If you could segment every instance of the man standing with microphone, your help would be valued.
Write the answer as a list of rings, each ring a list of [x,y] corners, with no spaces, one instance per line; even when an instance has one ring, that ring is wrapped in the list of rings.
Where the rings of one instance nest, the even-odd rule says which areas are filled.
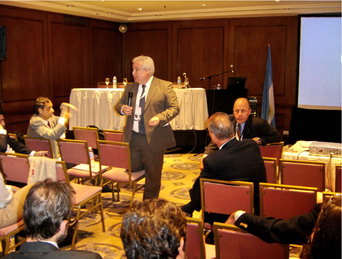
[[[146,179],[143,199],[158,198],[161,184],[161,174],[164,154],[167,149],[175,146],[176,142],[169,122],[179,114],[179,106],[176,94],[171,83],[157,78],[153,76],[155,70],[152,58],[145,56],[138,56],[133,59],[132,74],[134,79],[134,83],[127,86],[122,97],[115,106],[115,110],[122,115],[127,115],[127,120],[123,140],[130,143],[131,159],[132,172],[144,170]]]

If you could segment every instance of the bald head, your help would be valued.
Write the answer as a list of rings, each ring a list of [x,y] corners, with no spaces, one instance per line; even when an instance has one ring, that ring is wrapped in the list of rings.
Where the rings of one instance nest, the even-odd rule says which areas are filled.
[[[251,113],[251,109],[250,107],[249,100],[246,98],[238,98],[235,102],[233,108],[234,116],[237,123],[242,124],[247,121],[248,118]]]

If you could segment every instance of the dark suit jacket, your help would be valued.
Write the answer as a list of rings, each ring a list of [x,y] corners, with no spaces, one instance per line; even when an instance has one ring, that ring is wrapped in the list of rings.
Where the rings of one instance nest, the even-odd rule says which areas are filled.
[[[243,135],[243,139],[250,139],[255,137],[259,137],[261,139],[262,145],[269,143],[282,141],[282,137],[280,133],[274,128],[265,120],[258,117],[254,117],[251,114],[245,123],[244,129],[242,133]],[[231,115],[232,122],[236,125],[236,122],[233,115]]]
[[[43,242],[25,242],[20,248],[18,252],[11,253],[3,258],[21,258],[28,259],[45,258],[49,259],[60,258],[72,258],[93,259],[98,259],[103,258],[98,254],[93,252],[87,251],[75,251],[77,250],[68,251],[60,250],[51,244]]]
[[[263,145],[268,144],[266,143],[278,142],[282,140],[282,137],[280,133],[274,128],[265,120],[258,117],[254,117],[251,114],[245,123],[244,129],[242,133],[243,135],[243,139],[251,139],[255,137],[259,137]],[[206,147],[204,154],[210,154],[213,150],[217,150],[217,146],[215,144],[211,143]],[[229,115],[230,119],[234,126],[234,132],[236,129],[236,121],[234,117],[234,115]]]
[[[4,135],[5,134],[0,134],[0,152],[6,152],[7,148],[7,143],[16,153],[29,154],[30,154],[32,150],[31,150],[23,144],[20,142],[11,138],[10,138],[8,134]]]
[[[144,119],[147,141],[150,146],[156,151],[163,151],[176,145],[174,136],[171,127],[168,123],[179,114],[179,106],[176,94],[171,83],[154,77],[151,84],[146,100],[144,110]],[[115,108],[120,115],[122,106],[128,103],[128,93],[132,91],[133,95],[132,104],[134,110],[139,85],[136,83],[127,86],[122,97],[116,105]],[[124,142],[130,142],[133,125],[133,116],[127,116],[127,120],[124,135]],[[149,120],[156,115],[160,120],[160,124],[156,127],[152,127],[148,125]]]
[[[248,213],[241,215],[235,223],[235,225],[244,230],[252,234],[257,236],[266,242],[272,243],[273,242],[288,244],[301,244],[306,243],[312,232],[314,226],[317,220],[322,204],[316,204],[312,211],[309,213],[298,216],[293,217],[289,219],[281,219],[267,218],[258,216]]]
[[[223,146],[222,150],[217,150],[209,154],[203,161],[204,168],[199,176],[196,180],[190,192],[191,202],[194,209],[199,210],[201,209],[200,189],[200,183],[199,178],[206,178],[233,181],[246,181],[253,182],[256,196],[258,192],[258,182],[266,182],[266,173],[264,163],[260,153],[259,147],[255,141],[247,139],[242,141],[238,141],[234,138]]]

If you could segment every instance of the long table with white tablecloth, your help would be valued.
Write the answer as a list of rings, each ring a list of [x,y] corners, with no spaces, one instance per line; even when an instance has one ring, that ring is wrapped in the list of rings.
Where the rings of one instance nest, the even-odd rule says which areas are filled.
[[[118,114],[113,108],[123,93],[124,89],[100,88],[75,88],[71,90],[70,103],[76,107],[78,111],[72,111],[72,116],[69,123],[69,128],[76,126],[84,127],[90,125],[94,125],[101,129],[123,129],[125,122],[125,117]],[[170,123],[173,130],[205,130],[205,123],[208,117],[208,112],[206,94],[205,90],[202,88],[192,88],[190,89],[174,89],[177,95],[180,107],[180,114],[174,119]]]

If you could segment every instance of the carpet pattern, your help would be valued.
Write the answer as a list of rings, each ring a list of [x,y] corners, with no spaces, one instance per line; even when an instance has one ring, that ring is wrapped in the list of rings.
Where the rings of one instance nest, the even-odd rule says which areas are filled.
[[[125,258],[122,244],[120,238],[120,231],[122,216],[127,210],[129,206],[131,198],[131,191],[125,186],[121,186],[120,197],[120,201],[112,202],[112,193],[102,193],[106,231],[102,233],[101,222],[99,214],[91,214],[79,222],[78,241],[76,245],[76,250],[85,250],[97,252],[104,258]],[[159,197],[173,202],[179,205],[187,203],[190,199],[188,191],[199,174],[199,162],[201,158],[201,154],[166,154],[164,158],[164,162],[162,174],[162,184]],[[135,200],[142,200],[143,192],[143,188],[135,193]],[[199,217],[200,213],[194,213],[194,217]],[[139,184],[145,183],[143,179]],[[68,246],[63,249],[68,249]]]
[[[131,198],[131,191],[125,186],[121,186],[120,201],[112,202],[112,193],[102,193],[104,210],[106,231],[102,233],[101,222],[99,214],[91,214],[79,222],[78,242],[76,245],[76,250],[86,250],[96,252],[106,259],[115,259],[126,258],[124,254],[123,247],[120,237],[120,232],[122,216],[127,210],[129,206]],[[186,203],[190,200],[189,191],[200,172],[199,168],[199,164],[202,154],[167,154],[164,158],[164,163],[162,173],[162,184],[159,197],[173,202],[180,206]],[[290,259],[299,258],[301,246],[291,246],[290,253]],[[135,195],[135,200],[142,200],[143,192],[141,188]],[[192,217],[199,218],[201,214],[195,211]],[[62,249],[70,249],[70,247],[66,247]],[[144,179],[139,183],[143,184]]]

